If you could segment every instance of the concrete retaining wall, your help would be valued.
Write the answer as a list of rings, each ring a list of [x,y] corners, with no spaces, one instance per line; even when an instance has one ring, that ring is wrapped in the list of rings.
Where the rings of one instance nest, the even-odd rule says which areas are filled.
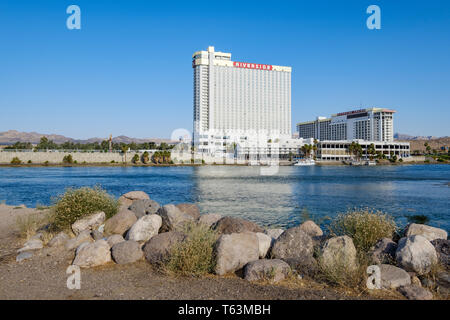
[[[14,157],[18,157],[23,163],[27,163],[30,159],[33,164],[42,164],[47,161],[51,164],[60,164],[65,156],[71,154],[74,161],[80,164],[84,162],[89,163],[110,163],[111,161],[120,162],[124,161],[122,153],[103,153],[97,152],[91,153],[75,152],[69,153],[71,152],[10,152],[2,151],[0,154],[0,164],[9,164]],[[135,153],[127,153],[127,162],[130,162]]]

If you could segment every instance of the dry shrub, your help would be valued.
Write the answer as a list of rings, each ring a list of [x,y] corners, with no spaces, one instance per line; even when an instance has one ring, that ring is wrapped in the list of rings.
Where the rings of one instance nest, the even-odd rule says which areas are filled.
[[[67,229],[77,220],[87,215],[101,211],[105,212],[106,218],[110,218],[117,213],[119,206],[118,201],[112,196],[98,186],[93,187],[95,188],[83,187],[78,189],[68,188],[65,193],[53,200],[54,204],[51,209],[52,215],[52,230],[57,231]]]
[[[380,211],[374,211],[367,208],[365,209],[357,209],[339,214],[331,223],[329,227],[331,235],[339,236],[346,235],[352,238],[356,249],[360,252],[368,252],[372,246],[374,246],[379,239],[386,237],[391,239],[396,229],[396,225],[393,218],[389,215]]]
[[[185,241],[172,247],[170,258],[164,267],[165,271],[172,274],[194,276],[198,276],[213,272],[215,265],[215,260],[213,251],[214,245],[218,237],[217,232],[202,224],[188,223],[184,228],[183,232],[188,236]]]

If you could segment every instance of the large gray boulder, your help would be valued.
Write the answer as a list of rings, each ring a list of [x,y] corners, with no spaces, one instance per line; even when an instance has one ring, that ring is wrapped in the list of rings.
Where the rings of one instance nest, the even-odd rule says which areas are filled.
[[[111,261],[111,256],[110,247],[105,240],[99,240],[85,245],[77,251],[78,251],[72,264],[84,268],[99,266],[107,263]]]
[[[253,222],[241,218],[228,216],[222,218],[214,224],[213,229],[217,231],[220,234],[227,234],[247,232],[263,232],[262,228]]]
[[[142,191],[133,191],[126,193],[119,197],[119,202],[124,205],[128,207],[129,206],[136,200],[150,199],[149,195],[146,193]]]
[[[110,247],[112,247],[116,244],[122,242],[126,241],[125,240],[122,235],[116,234],[109,236],[106,240]]]
[[[169,260],[172,248],[177,245],[183,242],[186,238],[185,234],[178,231],[171,231],[156,235],[146,242],[143,248],[144,253],[146,260],[152,264],[159,265]]]
[[[161,216],[162,220],[162,224],[161,229],[162,232],[171,231],[181,231],[186,224],[194,221],[194,218],[190,215],[182,211],[172,204],[168,204],[160,208],[156,213]]]
[[[392,263],[395,259],[395,253],[397,249],[397,243],[388,238],[383,238],[379,240],[369,252],[369,256],[374,264],[387,264]]]
[[[126,236],[128,240],[139,241],[147,241],[154,236],[158,234],[159,230],[162,225],[162,220],[161,216],[154,214],[146,215],[135,222],[128,232]]]
[[[286,230],[279,228],[270,228],[272,229],[267,229],[263,232],[272,238],[274,240],[278,239],[278,237]]]
[[[200,217],[200,212],[199,208],[196,204],[188,203],[179,203],[181,204],[177,204],[176,207],[181,210],[181,211],[190,215],[195,220],[199,219]]]
[[[357,252],[355,247],[351,238],[347,236],[339,236],[328,239],[324,244],[321,250],[320,255],[320,261],[323,268],[330,270],[336,270],[337,267],[342,270],[354,271],[358,268],[357,259]]]
[[[407,286],[402,286],[398,288],[398,291],[404,295],[404,296],[410,300],[430,300],[434,299],[432,293],[428,290],[420,286],[416,285],[405,285]]]
[[[219,275],[223,275],[230,272],[234,272],[242,268],[248,263],[259,259],[259,243],[257,235],[252,232],[245,232],[243,233],[222,234],[217,241],[214,249],[216,260],[215,273]]]
[[[138,242],[129,240],[130,241],[126,241],[120,242],[114,245],[111,249],[112,257],[114,261],[118,264],[123,264],[132,263],[139,260],[143,258],[143,252]]]
[[[438,239],[431,241],[431,243],[434,247],[437,253],[439,262],[443,266],[448,270],[450,270],[450,241],[448,240],[441,239]]]
[[[223,217],[219,214],[212,213],[208,214],[205,214],[200,216],[197,222],[205,225],[209,227],[213,226],[218,221]]]
[[[413,223],[408,226],[406,231],[405,233],[405,237],[407,237],[415,235],[420,235],[430,241],[437,239],[447,239],[447,233],[445,230],[422,224],[417,224]]]
[[[402,286],[411,285],[411,276],[404,270],[395,266],[386,264],[382,264],[377,266],[380,268],[381,284],[382,289],[394,289]]]
[[[436,251],[432,244],[424,237],[420,235],[413,235],[413,236],[401,238],[398,243],[398,247],[396,251],[396,258],[397,264],[407,271],[415,272],[421,275],[428,273],[434,264],[438,262]]]
[[[263,233],[258,233],[260,232],[256,233],[259,243],[259,257],[261,258],[265,258],[271,246],[272,242],[272,238],[269,236]]]
[[[98,212],[89,215],[83,218],[78,220],[74,223],[72,225],[72,230],[76,236],[77,235],[84,230],[93,230],[97,228],[101,225],[102,225],[105,220],[105,216],[106,217],[104,212]]]
[[[281,260],[277,259],[262,259],[260,260],[252,261],[247,264],[244,269],[244,278],[249,281],[264,280],[268,280],[275,283],[280,281],[284,279],[289,275],[290,269],[289,265],[285,262]]]
[[[137,221],[135,214],[131,211],[127,209],[123,209],[115,215],[107,220],[106,220],[104,228],[104,234],[107,235],[118,234],[123,235],[126,231],[130,229],[133,224]]]
[[[89,230],[84,230],[86,231],[83,231],[74,238],[70,239],[65,242],[65,249],[69,251],[69,250],[73,250],[77,248],[78,246],[84,242],[91,242],[94,240],[93,239]]]
[[[133,211],[138,219],[142,217],[143,216],[150,214],[156,214],[156,213],[160,207],[159,203],[153,200],[149,199],[142,199],[140,200],[136,200],[129,206],[129,210]]]
[[[317,261],[313,258],[315,257],[311,256],[305,255],[304,257],[300,258],[288,258],[283,260],[289,265],[291,269],[296,271],[297,273],[303,277],[306,276],[313,278],[320,272],[319,267]]]
[[[298,226],[285,230],[275,241],[271,249],[271,257],[277,259],[300,258],[313,255],[313,242],[311,237]]]
[[[317,224],[310,220],[308,220],[301,224],[299,228],[303,231],[305,232],[312,237],[319,237],[323,235],[323,231],[321,229]]]
[[[63,245],[71,238],[64,232],[60,232],[54,236],[47,244],[48,247],[58,247]]]

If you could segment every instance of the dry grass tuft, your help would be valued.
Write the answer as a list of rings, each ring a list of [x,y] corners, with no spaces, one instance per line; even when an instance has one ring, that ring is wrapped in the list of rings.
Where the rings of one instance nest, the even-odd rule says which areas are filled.
[[[187,235],[187,239],[183,242],[173,247],[171,251],[171,255],[169,260],[163,267],[164,271],[170,274],[176,275],[193,276],[198,276],[207,274],[213,272],[215,265],[215,258],[213,252],[214,245],[218,237],[218,234],[203,224],[190,223],[185,226],[183,232]]]
[[[360,252],[368,252],[373,245],[375,245],[378,240],[385,237],[392,238],[393,235],[397,228],[394,219],[389,215],[380,211],[374,211],[367,208],[365,209],[357,209],[339,214],[330,224],[329,228],[331,235],[339,236],[346,235],[352,238],[356,249]]]
[[[16,225],[18,229],[20,238],[27,240],[34,236],[39,229],[44,226],[48,223],[48,215],[36,213],[26,215],[17,217],[16,220]]]

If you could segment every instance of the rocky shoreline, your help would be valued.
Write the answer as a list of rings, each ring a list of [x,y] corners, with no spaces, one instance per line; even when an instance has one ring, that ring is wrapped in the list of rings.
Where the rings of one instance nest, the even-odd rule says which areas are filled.
[[[298,226],[287,229],[265,229],[250,221],[234,217],[223,217],[218,214],[202,214],[196,204],[169,204],[161,206],[142,191],[132,191],[121,196],[119,200],[121,205],[118,213],[106,220],[105,212],[97,212],[78,220],[71,225],[71,232],[60,232],[44,242],[45,228],[35,234],[16,251],[15,263],[20,265],[45,252],[51,256],[67,256],[71,264],[86,270],[92,270],[91,275],[107,266],[113,268],[121,266],[146,265],[157,268],[169,260],[174,247],[186,241],[187,236],[182,227],[188,224],[201,225],[217,233],[218,237],[214,245],[214,277],[225,278],[234,275],[250,283],[266,282],[272,286],[282,283],[292,282],[315,278],[323,267],[334,269],[337,265],[345,267],[347,273],[358,272],[357,251],[350,236],[333,236],[325,234],[313,221],[306,221]],[[370,251],[370,268],[377,267],[380,272],[378,287],[368,291],[394,291],[412,300],[448,299],[450,288],[450,248],[447,232],[441,229],[419,224],[409,224],[400,239],[381,238]],[[444,267],[430,279],[430,275],[437,264]]]

